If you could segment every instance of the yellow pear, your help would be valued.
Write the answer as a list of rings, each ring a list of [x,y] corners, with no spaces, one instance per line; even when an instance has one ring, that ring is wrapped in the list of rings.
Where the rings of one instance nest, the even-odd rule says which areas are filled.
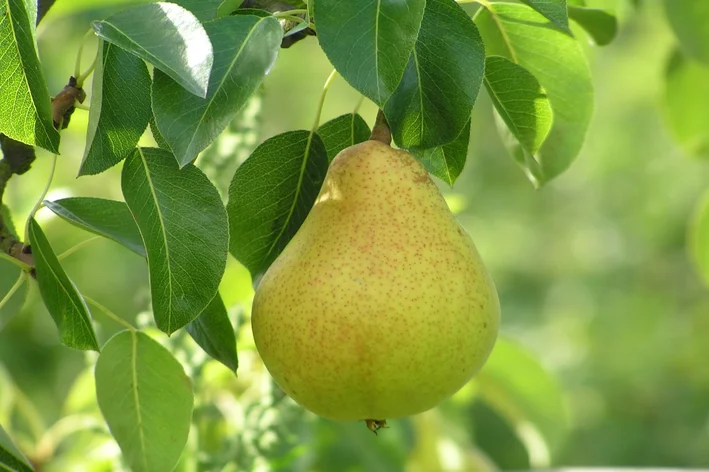
[[[253,301],[252,326],[257,349],[277,384],[300,405],[323,417],[336,420],[368,420],[367,425],[374,430],[385,424],[383,420],[408,416],[428,410],[456,392],[481,368],[492,349],[498,333],[500,310],[496,289],[469,235],[461,228],[423,166],[408,152],[396,150],[378,140],[370,140],[343,150],[332,162],[316,202],[299,230],[261,279]]]

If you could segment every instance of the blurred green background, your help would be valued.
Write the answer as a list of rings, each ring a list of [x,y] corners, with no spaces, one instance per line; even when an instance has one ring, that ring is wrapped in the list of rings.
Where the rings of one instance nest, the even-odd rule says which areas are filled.
[[[698,467],[709,466],[709,293],[686,253],[688,223],[709,182],[709,165],[685,154],[673,142],[662,115],[665,65],[675,45],[659,0],[647,0],[635,11],[628,0],[598,0],[587,4],[615,9],[622,24],[618,38],[606,48],[587,48],[596,94],[595,114],[582,152],[569,171],[540,190],[535,190],[505,151],[496,132],[490,101],[482,90],[474,111],[468,163],[453,189],[440,185],[460,220],[473,237],[496,282],[502,303],[504,338],[480,377],[436,410],[405,421],[395,421],[376,437],[359,424],[339,424],[313,418],[274,389],[254,350],[247,319],[252,291],[248,272],[231,258],[221,291],[239,327],[240,366],[238,379],[219,364],[205,361],[189,338],[156,336],[180,356],[196,383],[195,426],[179,470],[462,471],[558,466],[661,466]],[[121,470],[117,449],[98,417],[90,372],[95,358],[60,346],[54,325],[33,286],[21,313],[0,312],[0,419],[28,455],[44,461],[44,471]],[[238,149],[242,160],[252,145],[280,132],[311,127],[321,86],[332,68],[312,37],[282,52],[258,99],[253,100],[241,121],[210,152]],[[94,240],[65,260],[65,267],[81,291],[130,321],[149,308],[147,268],[141,258],[106,240]],[[57,93],[73,73],[76,50],[91,21],[116,10],[115,1],[60,0],[38,30],[40,53],[51,94]],[[99,176],[76,178],[84,147],[88,112],[77,111],[62,138],[61,155],[49,200],[73,195],[120,199],[119,166]],[[10,182],[6,200],[19,227],[44,186],[52,157],[41,151],[31,172]],[[92,237],[60,220],[44,208],[38,218],[57,253]],[[352,111],[360,96],[339,78],[328,95],[322,121]],[[94,312],[103,342],[119,328],[99,312]],[[212,173],[213,180],[229,183],[233,166]],[[371,125],[377,109],[367,101],[360,111]],[[88,64],[96,46],[88,41],[83,63]]]

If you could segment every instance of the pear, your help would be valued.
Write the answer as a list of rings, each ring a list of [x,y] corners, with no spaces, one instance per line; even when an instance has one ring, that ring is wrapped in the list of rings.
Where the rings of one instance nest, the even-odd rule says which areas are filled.
[[[299,404],[324,418],[347,421],[364,420],[374,432],[389,419],[405,417],[429,410],[464,386],[482,366],[493,348],[499,327],[500,309],[496,289],[469,235],[461,228],[423,166],[410,154],[374,139],[342,150],[332,162],[315,203],[299,230],[260,280],[253,303],[252,326],[257,350],[276,383]]]

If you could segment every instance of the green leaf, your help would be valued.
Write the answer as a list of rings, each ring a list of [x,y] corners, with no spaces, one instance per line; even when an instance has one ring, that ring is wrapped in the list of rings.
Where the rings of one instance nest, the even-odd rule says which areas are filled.
[[[412,148],[410,152],[419,159],[431,174],[441,179],[451,186],[463,170],[467,158],[471,126],[470,118],[466,125],[457,138],[451,142],[444,145],[431,148],[423,149]]]
[[[123,202],[97,198],[81,197],[71,197],[52,202],[44,201],[46,207],[66,221],[82,229],[110,239],[122,245],[141,256],[146,257],[146,252],[137,226],[127,205]]]
[[[0,470],[10,472],[33,472],[34,470],[28,461],[16,447],[7,433],[0,424]]]
[[[497,342],[492,354],[475,380],[483,399],[512,424],[528,450],[532,447],[539,448],[539,438],[546,446],[547,451],[552,457],[557,452],[568,429],[568,424],[562,392],[551,374],[545,371],[531,354],[512,341],[501,338]]]
[[[59,133],[53,126],[50,97],[39,60],[36,47],[34,22],[30,19],[37,13],[28,11],[26,2],[22,0],[0,0],[0,75],[2,79],[0,89],[0,132],[15,140],[31,145],[39,146],[53,153],[59,153]]]
[[[538,163],[540,171],[538,178],[540,184],[554,178],[568,168],[581,149],[593,110],[593,90],[587,60],[578,42],[566,33],[550,25],[548,20],[531,8],[521,4],[493,3],[476,15],[476,22],[485,41],[488,55],[498,55],[503,56],[522,66],[535,76],[547,93],[554,117],[551,130],[542,146],[534,157]]]
[[[528,5],[540,13],[545,17],[553,22],[556,26],[565,31],[569,32],[566,0],[520,0],[524,3]]]
[[[29,236],[36,267],[36,276],[41,296],[47,309],[53,318],[60,332],[62,343],[69,347],[82,350],[94,350],[99,351],[99,347],[94,330],[89,310],[76,287],[65,272],[42,230],[33,217],[29,225]]]
[[[238,361],[236,349],[236,339],[234,329],[228,316],[227,311],[221,296],[217,295],[200,315],[186,326],[186,330],[195,341],[209,356],[225,365],[231,370],[236,372],[238,365]]]
[[[680,51],[676,49],[670,58],[666,71],[666,78],[664,98],[664,110],[665,118],[677,142],[690,154],[709,157],[709,102],[709,67],[685,57]]]
[[[317,23],[317,34],[320,44],[330,61],[342,76],[355,88],[381,107],[390,97],[401,80],[417,38],[427,0],[364,0],[352,1],[330,0],[314,0],[314,13]]]
[[[617,33],[617,19],[613,14],[605,10],[572,6],[568,6],[569,17],[583,28],[590,36],[596,45],[603,46],[611,43]]]
[[[132,7],[121,11],[102,21],[94,21],[92,25],[98,36],[153,64],[156,68],[167,74],[183,87],[195,95],[202,97],[206,96],[213,59],[212,45],[207,34],[202,26],[192,13],[177,5],[170,3],[160,2]]]
[[[97,65],[94,71],[86,149],[79,172],[80,176],[100,173],[108,169],[127,157],[134,149],[147,126],[151,116],[150,87],[151,81],[148,70],[143,60],[112,44],[100,41]]]
[[[262,107],[262,87],[249,98],[247,103],[237,115],[211,145],[200,154],[195,165],[202,170],[217,188],[225,201],[228,195],[228,189],[234,173],[240,164],[246,160],[258,144],[262,123],[261,117]]]
[[[97,360],[95,371],[97,400],[102,413],[128,464],[133,472],[170,472],[175,467],[186,443],[189,431],[194,399],[191,382],[180,363],[161,345],[142,332],[123,331],[110,338]]]
[[[237,170],[230,186],[227,208],[231,236],[230,251],[233,256],[249,269],[254,279],[265,271],[285,247],[300,227],[315,201],[327,171],[328,157],[323,142],[317,134],[312,135],[307,131],[292,131],[271,138],[261,144]]]
[[[171,152],[170,148],[168,144],[165,140],[157,127],[154,117],[152,115],[149,124],[150,130],[153,137],[155,141],[159,148],[166,150]]]
[[[181,167],[193,161],[226,127],[258,87],[277,57],[282,37],[282,29],[277,19],[271,16],[264,18],[240,15],[222,18],[204,25],[215,46],[213,67],[206,98],[200,98],[186,91],[164,74],[155,71],[152,91],[155,120],[162,136],[175,154]]]
[[[677,38],[684,53],[696,60],[709,64],[709,3],[705,0],[664,0],[665,11],[673,31]]]
[[[707,284],[709,284],[709,192],[707,192],[701,200],[698,205],[691,223],[689,234],[689,250],[691,258],[699,272],[702,276]]]
[[[497,111],[515,137],[527,152],[534,154],[540,149],[552,126],[552,109],[546,93],[534,76],[523,67],[501,56],[489,56],[486,60],[485,85],[492,102]]]
[[[216,19],[218,14],[218,10],[223,1],[224,0],[173,0],[171,2],[179,5],[193,13],[198,20],[203,23]]]
[[[335,158],[337,154],[346,148],[368,140],[371,134],[371,130],[365,121],[359,114],[353,113],[349,113],[333,119],[323,124],[318,128],[317,133],[323,141],[330,163]]]
[[[418,147],[429,148],[451,142],[460,134],[468,121],[482,82],[485,63],[485,49],[476,27],[467,14],[454,0],[428,0],[426,6],[417,42],[400,83],[384,107],[385,114],[397,144],[404,148]]]
[[[179,171],[173,155],[163,149],[149,148],[138,148],[124,163],[122,178],[122,189],[127,204],[139,228],[147,254],[154,315],[157,327],[169,335],[194,319],[204,310],[214,297],[225,269],[229,239],[227,217],[218,192],[201,171],[191,164]]]

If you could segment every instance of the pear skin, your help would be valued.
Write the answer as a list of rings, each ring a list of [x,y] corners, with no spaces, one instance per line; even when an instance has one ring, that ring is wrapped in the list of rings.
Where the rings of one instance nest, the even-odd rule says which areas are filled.
[[[457,391],[480,369],[491,352],[498,333],[500,308],[496,289],[469,235],[459,225],[427,171],[410,153],[394,149],[380,141],[370,140],[343,150],[331,164],[317,200],[299,230],[264,275],[256,290],[252,313],[252,329],[259,354],[278,385],[299,404],[324,418],[349,421],[395,419],[429,410]]]

